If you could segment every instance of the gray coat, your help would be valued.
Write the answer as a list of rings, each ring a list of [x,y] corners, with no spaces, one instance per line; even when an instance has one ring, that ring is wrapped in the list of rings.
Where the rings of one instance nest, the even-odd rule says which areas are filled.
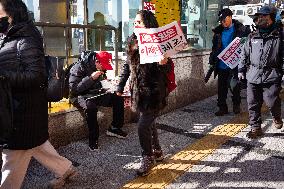
[[[238,69],[239,73],[246,73],[246,78],[249,83],[257,84],[268,83],[277,83],[281,82],[282,77],[284,69],[283,64],[283,56],[282,56],[284,52],[283,43],[283,31],[281,28],[276,28],[267,35],[262,35],[257,31],[249,35],[247,40],[243,47],[243,51],[242,53],[241,60],[238,66],[239,70]],[[280,42],[282,39],[282,43]]]

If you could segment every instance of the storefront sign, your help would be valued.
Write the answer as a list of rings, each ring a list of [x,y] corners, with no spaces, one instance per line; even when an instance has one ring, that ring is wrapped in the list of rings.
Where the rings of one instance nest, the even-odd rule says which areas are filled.
[[[162,59],[164,54],[167,54],[167,56],[171,56],[175,54],[179,51],[183,49],[184,45],[185,43],[186,45],[186,40],[180,26],[177,22],[178,21],[175,21],[171,23],[162,27],[156,28],[152,28],[148,29],[144,28],[135,28],[134,31],[138,39],[139,50],[140,54],[140,64],[158,62]]]
[[[241,48],[246,39],[245,38],[241,38],[237,37],[218,55],[218,58],[224,62],[226,64],[232,69],[235,68],[238,64],[240,60],[241,56],[242,48]]]

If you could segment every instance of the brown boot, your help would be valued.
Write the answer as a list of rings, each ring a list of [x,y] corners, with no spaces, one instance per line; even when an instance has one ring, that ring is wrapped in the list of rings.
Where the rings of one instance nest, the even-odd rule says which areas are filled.
[[[151,170],[154,166],[155,164],[155,160],[153,156],[143,156],[140,168],[137,171],[137,175],[140,176],[145,176],[149,174]]]
[[[247,137],[251,139],[255,139],[263,135],[264,134],[261,128],[253,128],[252,130],[247,133]]]
[[[277,118],[273,118],[273,121],[272,126],[273,126],[278,129],[281,129],[283,126],[283,122],[281,118],[275,119]]]

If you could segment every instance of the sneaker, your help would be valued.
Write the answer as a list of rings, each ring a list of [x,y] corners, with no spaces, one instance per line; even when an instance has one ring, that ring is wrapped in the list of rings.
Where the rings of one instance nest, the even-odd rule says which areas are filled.
[[[62,188],[67,182],[73,178],[78,175],[78,173],[74,166],[72,164],[71,166],[65,173],[62,177],[54,178],[56,179],[51,180],[49,184],[49,188],[56,189]]]
[[[155,164],[155,160],[154,157],[150,156],[143,156],[143,157],[140,168],[137,171],[137,175],[140,176],[145,176],[149,174],[151,169],[153,168]]]
[[[240,105],[233,105],[233,110],[234,114],[239,114],[241,112]]]
[[[106,133],[106,135],[115,137],[120,138],[125,138],[127,137],[127,133],[122,130],[123,129],[118,128],[112,129],[114,128],[109,128]]]
[[[155,160],[156,161],[158,162],[163,161],[164,158],[163,151],[161,150],[154,149],[153,152]]]
[[[89,141],[89,148],[91,151],[95,151],[98,150],[98,141],[94,141],[94,142]]]
[[[281,129],[283,127],[283,123],[282,119],[273,119],[273,121],[272,126],[273,126],[278,129]]]
[[[263,135],[264,134],[261,128],[256,128],[258,129],[250,129],[252,130],[247,133],[247,137],[251,139],[255,139]]]
[[[215,116],[225,116],[223,115],[228,114],[228,108],[219,108],[219,109],[216,113],[215,111]]]

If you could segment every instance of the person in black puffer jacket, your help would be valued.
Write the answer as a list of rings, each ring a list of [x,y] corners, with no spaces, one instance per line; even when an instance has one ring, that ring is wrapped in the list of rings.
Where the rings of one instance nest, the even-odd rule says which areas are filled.
[[[141,167],[137,170],[137,174],[141,176],[147,175],[153,166],[155,161],[163,159],[163,154],[159,143],[157,129],[156,130],[155,120],[161,110],[166,106],[167,86],[167,81],[166,74],[170,69],[170,65],[166,57],[159,62],[140,64],[140,58],[137,38],[134,33],[128,40],[127,55],[127,59],[120,77],[120,79],[117,90],[117,94],[121,95],[124,89],[124,87],[129,76],[130,76],[131,104],[132,111],[140,112],[140,115],[138,123],[138,134],[143,156]],[[135,26],[149,28],[157,28],[159,27],[156,19],[153,13],[149,11],[144,10],[138,12],[135,19]]]
[[[112,92],[107,89],[103,88],[102,84],[103,80],[107,83],[106,76],[106,72],[113,69],[110,63],[112,59],[112,55],[106,51],[102,51],[98,53],[91,51],[83,51],[79,59],[70,70],[69,86],[70,90],[70,102],[76,107],[77,107],[82,114],[86,119],[87,124],[89,131],[89,147],[91,151],[98,150],[99,131],[99,127],[97,119],[98,106],[109,107],[113,107],[113,120],[109,128],[106,133],[109,136],[113,136],[119,138],[127,138],[127,133],[122,130],[124,122],[124,102],[123,97],[119,96]]]
[[[13,119],[12,130],[6,142],[1,144],[3,148],[2,157],[3,162],[2,171],[1,188],[11,188],[16,189],[21,187],[30,159],[33,157],[50,170],[55,173],[57,178],[51,182],[52,186],[56,186],[65,182],[65,178],[73,175],[75,171],[72,165],[71,161],[59,155],[48,141],[48,106],[46,92],[47,75],[45,69],[43,44],[41,36],[39,32],[29,18],[26,5],[20,0],[0,0],[0,31],[3,35],[0,41],[0,76],[7,79],[10,82],[13,105]]]

